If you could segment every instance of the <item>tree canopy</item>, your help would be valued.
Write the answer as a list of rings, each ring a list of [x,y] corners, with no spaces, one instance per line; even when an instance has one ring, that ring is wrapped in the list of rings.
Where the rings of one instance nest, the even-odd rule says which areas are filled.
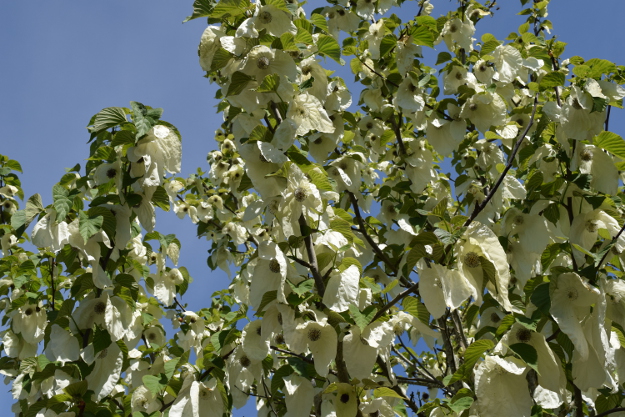
[[[457,9],[437,18],[433,3],[426,0],[411,5],[400,0],[335,1],[311,11],[295,0],[196,0],[189,19],[208,20],[198,48],[199,64],[211,84],[223,121],[214,134],[219,149],[208,153],[208,166],[185,178],[181,176],[182,135],[163,118],[163,109],[132,101],[129,107],[107,107],[88,120],[89,146],[87,163],[70,168],[52,190],[53,203],[45,207],[38,193],[25,200],[19,177],[21,163],[0,154],[0,304],[3,326],[0,371],[11,382],[15,414],[34,417],[129,416],[223,416],[254,400],[259,416],[549,416],[619,415],[625,395],[625,286],[622,259],[625,243],[622,201],[625,141],[610,129],[610,117],[623,107],[625,68],[604,59],[566,55],[566,44],[554,37],[547,11],[549,1],[520,0],[520,13],[527,21],[502,40],[489,33],[474,39],[480,20],[497,14],[497,1],[460,0]],[[156,230],[159,210],[172,211],[183,221],[192,221],[207,252],[207,268],[226,271],[230,286],[207,297],[204,308],[192,312],[179,298],[198,284],[178,261],[185,242]],[[353,80],[345,80],[327,66],[332,61],[351,70]],[[431,63],[423,50],[442,50]]]

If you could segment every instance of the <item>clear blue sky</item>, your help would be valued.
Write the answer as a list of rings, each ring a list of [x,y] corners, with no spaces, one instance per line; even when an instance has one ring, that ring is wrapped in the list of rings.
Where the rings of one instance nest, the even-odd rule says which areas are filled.
[[[3,83],[0,92],[0,153],[20,161],[25,172],[21,177],[26,197],[39,192],[45,204],[51,203],[51,188],[64,173],[64,168],[83,163],[88,154],[86,125],[92,115],[108,106],[128,106],[130,100],[165,109],[163,119],[177,126],[183,136],[183,176],[192,173],[198,166],[207,169],[205,155],[214,148],[213,133],[222,120],[215,112],[214,89],[203,76],[197,57],[199,38],[206,25],[202,18],[182,25],[182,20],[191,13],[193,0],[108,0],[104,1],[42,1],[38,2],[0,1],[0,75]],[[598,56],[625,65],[625,52],[622,19],[625,14],[625,0],[552,0],[549,17],[560,40],[570,43],[564,56],[579,55],[587,59]],[[188,220],[180,221],[175,216],[158,213],[157,229],[163,233],[176,233],[182,242],[181,265],[187,266],[195,280],[194,286],[184,298],[192,309],[199,309],[212,292],[227,285],[225,274],[211,271],[205,265],[207,241],[195,239],[195,227]],[[478,24],[478,35],[489,31],[502,40],[523,22],[523,17],[514,14],[522,9],[518,0],[503,0],[496,17],[486,19]],[[625,122],[621,111],[613,111],[611,130],[625,136]],[[12,400],[6,387],[0,387],[0,413],[8,411]],[[434,18],[446,12],[456,1],[434,0]],[[238,416],[255,414],[253,406],[234,413]],[[320,0],[313,0],[306,6],[307,10],[324,5]]]

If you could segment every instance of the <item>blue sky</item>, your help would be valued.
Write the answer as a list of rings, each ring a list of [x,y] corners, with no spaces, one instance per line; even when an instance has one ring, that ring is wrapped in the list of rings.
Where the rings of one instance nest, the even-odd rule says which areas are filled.
[[[192,0],[109,0],[105,1],[44,1],[38,2],[8,1],[0,2],[0,74],[2,81],[0,97],[0,153],[20,161],[25,172],[21,176],[26,196],[39,192],[45,204],[51,203],[51,189],[64,173],[64,168],[83,163],[88,154],[86,125],[92,115],[108,106],[128,106],[131,100],[164,109],[163,119],[177,126],[183,136],[183,176],[192,173],[198,166],[207,169],[205,154],[214,148],[213,133],[222,120],[215,112],[215,88],[207,82],[198,63],[197,48],[201,34],[207,24],[201,18],[182,25],[181,21],[192,12]],[[587,59],[597,57],[625,65],[625,52],[622,19],[625,14],[625,2],[621,0],[602,0],[590,3],[586,0],[553,0],[549,9],[555,35],[568,44],[565,56],[579,55]],[[183,244],[180,264],[187,266],[195,280],[194,286],[183,299],[194,309],[199,309],[212,292],[227,285],[225,274],[211,271],[205,265],[207,241],[195,239],[195,225],[159,212],[156,228],[163,233],[176,233]],[[478,24],[478,35],[489,31],[502,40],[525,20],[514,14],[522,9],[519,1],[505,0],[494,18],[487,18]],[[625,136],[625,125],[621,111],[612,111],[611,130]],[[432,16],[437,17],[457,3],[449,0],[432,0],[435,8]],[[0,409],[7,410],[12,401],[5,387],[0,386]],[[306,10],[322,6],[324,2],[311,0]],[[245,413],[240,410],[234,415],[254,415],[254,408],[246,408]],[[405,2],[413,11],[415,2]],[[346,73],[345,80],[354,79]],[[445,50],[441,44],[436,51]]]

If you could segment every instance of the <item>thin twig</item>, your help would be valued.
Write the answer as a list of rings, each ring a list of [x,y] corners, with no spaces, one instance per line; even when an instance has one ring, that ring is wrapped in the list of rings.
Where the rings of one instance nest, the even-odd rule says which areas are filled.
[[[524,131],[517,141],[508,159],[506,166],[495,184],[481,204],[476,202],[474,211],[464,224],[465,227],[469,226],[484,209],[493,197],[502,183],[505,177],[512,166],[516,155],[526,135],[533,124],[538,103],[538,94],[536,94],[534,98],[534,103],[529,123]]]
[[[317,260],[311,233],[309,233],[305,236],[304,240],[309,261],[310,265],[310,270],[313,276],[317,290],[321,297],[323,297],[325,292],[325,286],[322,278],[319,271],[318,266]],[[301,233],[304,234],[304,230],[309,227],[303,213],[298,219]]]
[[[368,233],[361,214],[359,209],[357,200],[354,194],[348,191],[347,193],[349,197],[353,207],[356,219],[359,225],[360,231],[374,251],[382,260],[394,273],[398,273],[398,268],[394,265],[388,257],[379,247],[373,240]]]
[[[279,348],[273,345],[269,345],[272,350],[296,357],[310,364],[313,364],[314,362],[313,360],[302,355],[289,351]]]
[[[399,123],[397,121],[396,123],[394,114],[390,116],[391,123],[393,127],[393,131],[394,131],[398,142],[399,148],[401,155],[406,155],[406,149],[402,138],[399,124],[403,116],[402,115],[400,111],[399,116]]]
[[[419,281],[399,294],[380,309],[374,316],[370,322],[374,322],[378,319],[383,316],[385,312],[389,310],[392,306],[396,304],[409,294],[413,292],[417,292],[419,285]]]

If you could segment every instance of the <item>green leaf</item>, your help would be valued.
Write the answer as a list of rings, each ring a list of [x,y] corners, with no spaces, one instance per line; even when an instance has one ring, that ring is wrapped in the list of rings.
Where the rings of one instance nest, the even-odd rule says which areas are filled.
[[[26,201],[26,209],[15,212],[11,218],[11,225],[16,231],[16,236],[18,239],[28,226],[44,209],[40,194],[35,194]]]
[[[509,330],[515,322],[515,317],[511,314],[507,314],[501,321],[495,333],[495,337],[499,338]]]
[[[167,212],[170,210],[170,204],[169,197],[166,191],[163,186],[157,186],[152,196],[151,201],[157,206],[163,210]]]
[[[436,65],[438,65],[445,62],[450,61],[452,58],[451,54],[447,52],[442,52],[438,54],[437,58]]]
[[[60,185],[57,184],[53,186],[52,194],[53,192],[53,204],[57,214],[55,221],[59,222],[64,221],[72,206],[72,202],[69,197],[69,191]]]
[[[415,244],[407,254],[406,263],[408,271],[412,270],[418,261],[422,258],[427,256],[428,254],[423,244]]]
[[[338,267],[340,272],[342,272],[349,268],[349,267],[353,265],[357,266],[358,269],[360,274],[362,274],[362,266],[359,261],[355,258],[351,257],[344,257]]]
[[[325,16],[315,13],[313,13],[310,19],[310,20],[314,25],[322,30],[326,33],[330,32],[328,30],[327,21],[325,17]]]
[[[402,303],[405,311],[406,312],[418,318],[423,324],[429,325],[430,314],[424,304],[416,298],[411,296],[407,296],[409,297],[405,297]]]
[[[96,133],[102,130],[119,125],[119,124],[127,122],[126,114],[123,108],[117,107],[109,107],[103,109],[95,115],[95,119],[93,125],[89,130],[93,133]]]
[[[243,15],[247,9],[250,5],[249,1],[245,0],[220,0],[216,5],[214,9],[210,15],[211,18],[220,19],[226,18],[226,17]]]
[[[162,109],[155,109],[149,108],[141,103],[132,101],[130,102],[132,109],[133,121],[137,130],[136,139],[139,139],[145,135],[156,123],[162,113]]]
[[[280,83],[280,76],[277,74],[270,74],[265,76],[261,84],[257,87],[255,91],[260,93],[269,92],[276,92]]]
[[[81,210],[79,213],[79,230],[80,234],[83,238],[85,243],[86,243],[88,239],[94,235],[102,229],[103,220],[104,220],[102,216],[98,216],[92,217],[88,215],[88,213]]]
[[[549,290],[549,283],[545,283],[537,286],[534,290],[530,298],[531,302],[542,312],[548,316],[551,305]]]
[[[411,32],[413,39],[413,43],[416,45],[422,45],[427,46],[433,48],[434,46],[434,37],[431,32],[429,28],[425,25],[420,25],[415,27]]]
[[[380,56],[383,57],[385,56],[396,46],[397,42],[397,38],[393,35],[388,35],[384,37],[383,37],[380,44]]]
[[[160,392],[166,388],[168,380],[165,374],[161,373],[159,376],[151,375],[144,375],[142,378],[143,384],[149,389],[152,394],[156,396]]]
[[[390,388],[386,387],[379,387],[374,390],[374,397],[390,397],[402,399],[406,399],[405,397],[399,394]]]
[[[18,161],[14,160],[9,160],[4,163],[4,166],[10,168],[11,170],[23,173],[21,165]]]
[[[63,389],[64,392],[74,398],[79,398],[83,396],[86,392],[88,387],[88,382],[86,381],[80,381],[69,385]]]
[[[509,348],[525,362],[529,366],[537,372],[538,372],[537,363],[538,357],[536,349],[532,346],[528,344],[524,343],[517,343],[509,346]]]
[[[464,357],[465,361],[457,371],[449,379],[445,381],[446,386],[470,376],[474,366],[483,355],[487,351],[491,349],[495,346],[493,341],[486,339],[478,340],[473,343],[466,349]]]
[[[102,228],[109,238],[114,238],[117,224],[117,220],[114,214],[109,209],[102,207],[92,207],[86,212],[91,219],[102,215]]]
[[[291,288],[296,294],[300,296],[312,290],[314,286],[314,280],[313,278],[303,281],[296,285],[290,282],[292,281],[288,280],[287,281]]]
[[[210,0],[195,0],[193,6],[193,13],[182,21],[185,23],[191,20],[202,17],[207,17],[212,13],[214,1]]]
[[[544,91],[552,88],[564,85],[565,81],[565,75],[562,73],[553,71],[547,74],[542,78],[539,84],[540,91]]]
[[[112,342],[109,334],[107,330],[99,329],[101,328],[96,327],[93,338],[94,355],[102,351],[110,346]]]
[[[449,406],[453,412],[460,414],[463,410],[470,408],[474,401],[472,397],[468,396],[460,398],[459,399],[451,403],[449,403]]]
[[[254,78],[240,71],[236,71],[231,78],[231,82],[228,89],[226,96],[236,95],[242,93],[249,82],[253,80]]]
[[[135,140],[135,136],[131,131],[127,130],[121,130],[116,132],[111,143],[111,147],[115,147],[121,145],[125,145],[129,144],[130,145],[134,144]]]
[[[356,305],[350,303],[349,310],[356,324],[362,332],[364,329],[371,321],[377,312],[376,306],[370,306],[366,308],[362,313]]]
[[[265,306],[275,299],[277,299],[277,290],[272,290],[274,291],[269,291],[265,292],[262,298],[261,302],[257,311],[257,313],[263,311]]]
[[[609,152],[618,157],[625,159],[625,142],[622,137],[615,133],[607,131],[603,131],[593,139],[594,144],[599,147]]]
[[[321,34],[323,35],[319,35],[317,42],[318,53],[323,54],[331,58],[340,64],[343,65],[341,58],[341,50],[339,45],[337,41],[331,36]]]

